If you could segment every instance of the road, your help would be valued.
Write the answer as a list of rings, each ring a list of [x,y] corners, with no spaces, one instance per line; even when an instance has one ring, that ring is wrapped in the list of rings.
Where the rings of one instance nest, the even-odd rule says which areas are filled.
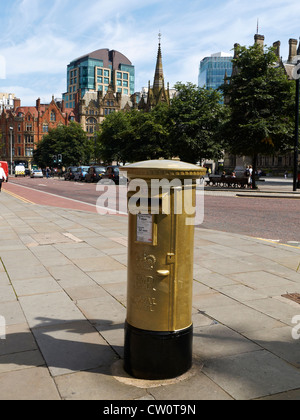
[[[246,197],[237,197],[234,192],[227,192],[221,193],[206,192],[204,200],[204,221],[201,226],[203,228],[229,232],[267,239],[278,240],[283,243],[300,244],[300,199],[293,199]],[[96,184],[92,184],[54,179],[11,178],[9,183],[4,184],[4,190],[31,203],[97,212],[96,204],[101,194],[96,188]],[[283,188],[290,187],[290,181],[280,180],[277,186],[271,180],[268,185],[271,188],[279,187]],[[126,196],[123,191],[121,211],[126,207]],[[103,205],[102,200],[98,204]]]

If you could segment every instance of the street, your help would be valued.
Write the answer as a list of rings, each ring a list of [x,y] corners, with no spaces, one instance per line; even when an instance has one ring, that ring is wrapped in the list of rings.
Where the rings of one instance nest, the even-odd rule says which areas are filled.
[[[250,197],[249,196],[241,197],[237,196],[237,191],[225,191],[217,189],[213,191],[205,191],[204,206],[204,221],[201,227],[230,233],[236,233],[298,246],[300,242],[300,225],[299,221],[300,205],[299,199]],[[100,196],[100,192],[96,190],[97,185],[54,178],[49,179],[11,178],[9,183],[5,184],[4,189],[33,203],[38,204],[96,212],[96,203]],[[288,191],[291,190],[291,181],[278,179],[268,181],[264,188]],[[123,193],[123,210],[126,199]]]

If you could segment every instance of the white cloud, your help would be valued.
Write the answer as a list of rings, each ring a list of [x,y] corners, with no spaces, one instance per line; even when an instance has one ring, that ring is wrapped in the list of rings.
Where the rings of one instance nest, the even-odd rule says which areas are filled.
[[[230,52],[236,42],[246,46],[252,44],[258,17],[260,32],[265,35],[266,44],[271,46],[274,41],[281,40],[283,58],[288,56],[288,38],[298,38],[300,7],[300,0],[253,0],[249,2],[242,0],[182,0],[116,0],[109,2],[102,0],[95,0],[91,2],[63,0],[0,0],[1,15],[0,26],[6,30],[2,32],[0,53],[7,63],[7,79],[14,79],[14,85],[23,86],[23,78],[35,92],[35,97],[40,96],[40,86],[47,86],[50,80],[55,86],[47,87],[51,98],[53,91],[65,90],[66,65],[75,58],[100,48],[116,49],[128,57],[136,67],[136,90],[153,80],[155,67],[158,39],[158,31],[162,30],[162,48],[165,79],[171,86],[178,81],[197,83],[198,71],[200,60],[206,56],[219,51]],[[37,86],[35,82],[39,77],[40,82]],[[61,86],[64,79],[64,87]]]

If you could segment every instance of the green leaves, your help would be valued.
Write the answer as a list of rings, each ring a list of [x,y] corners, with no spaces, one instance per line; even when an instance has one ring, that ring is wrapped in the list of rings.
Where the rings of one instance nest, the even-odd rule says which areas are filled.
[[[228,144],[228,151],[236,155],[254,156],[260,154],[273,154],[280,150],[285,149],[292,140],[293,134],[293,86],[285,74],[282,68],[273,64],[278,60],[271,47],[265,51],[258,44],[248,48],[244,47],[237,48],[234,64],[238,68],[238,72],[231,79],[230,84],[222,86],[223,93],[229,97],[230,117],[224,129],[224,134]]]
[[[49,132],[37,146],[33,157],[35,163],[42,167],[53,166],[53,155],[63,154],[63,166],[85,164],[89,162],[93,151],[92,145],[88,139],[80,124],[72,122],[69,126],[62,125],[55,129],[49,131]]]
[[[221,156],[223,144],[219,135],[222,124],[227,114],[227,109],[221,102],[221,95],[213,90],[200,89],[191,83],[185,84],[179,83],[175,86],[178,92],[170,106],[160,104],[150,112],[146,113],[135,110],[109,115],[101,125],[97,141],[97,152],[104,161],[123,161],[121,162],[148,160],[146,159],[170,158],[178,156],[183,160],[190,162],[196,162],[201,158],[209,158]]]
[[[222,124],[226,120],[227,110],[223,104],[221,95],[216,91],[198,87],[190,83],[186,84],[178,83],[175,87],[178,92],[176,96],[173,100],[170,109],[170,118],[171,124],[170,135],[172,138],[173,150],[173,154],[178,156],[183,160],[190,162],[195,163],[202,158],[217,158],[222,155],[223,144],[221,132]]]
[[[162,106],[148,113],[140,112],[135,110],[110,114],[103,122],[100,129],[97,140],[97,149],[98,157],[107,162],[115,161],[122,162],[128,162],[151,159],[156,159],[163,156],[169,156],[168,147],[168,131],[165,124],[167,108]]]

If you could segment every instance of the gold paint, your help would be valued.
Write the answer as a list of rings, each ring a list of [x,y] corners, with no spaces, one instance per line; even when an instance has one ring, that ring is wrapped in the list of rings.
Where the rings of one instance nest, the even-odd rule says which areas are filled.
[[[127,321],[131,326],[148,331],[175,331],[187,328],[192,325],[192,305],[194,226],[186,225],[186,218],[189,216],[182,207],[182,214],[176,214],[175,209],[182,194],[177,194],[178,187],[170,187],[170,214],[162,214],[164,194],[156,195],[159,212],[153,215],[153,239],[152,243],[137,242],[137,215],[129,214],[128,252]],[[129,179],[141,178],[147,182],[149,190],[148,202],[151,207],[151,179],[166,179],[170,180],[178,178],[182,181],[182,187],[184,190],[183,179],[195,180],[186,187],[192,190],[194,204],[196,195],[196,179],[204,176],[206,170],[197,166],[175,161],[156,160],[142,162],[123,167]],[[128,199],[132,196],[132,192],[128,192]]]

